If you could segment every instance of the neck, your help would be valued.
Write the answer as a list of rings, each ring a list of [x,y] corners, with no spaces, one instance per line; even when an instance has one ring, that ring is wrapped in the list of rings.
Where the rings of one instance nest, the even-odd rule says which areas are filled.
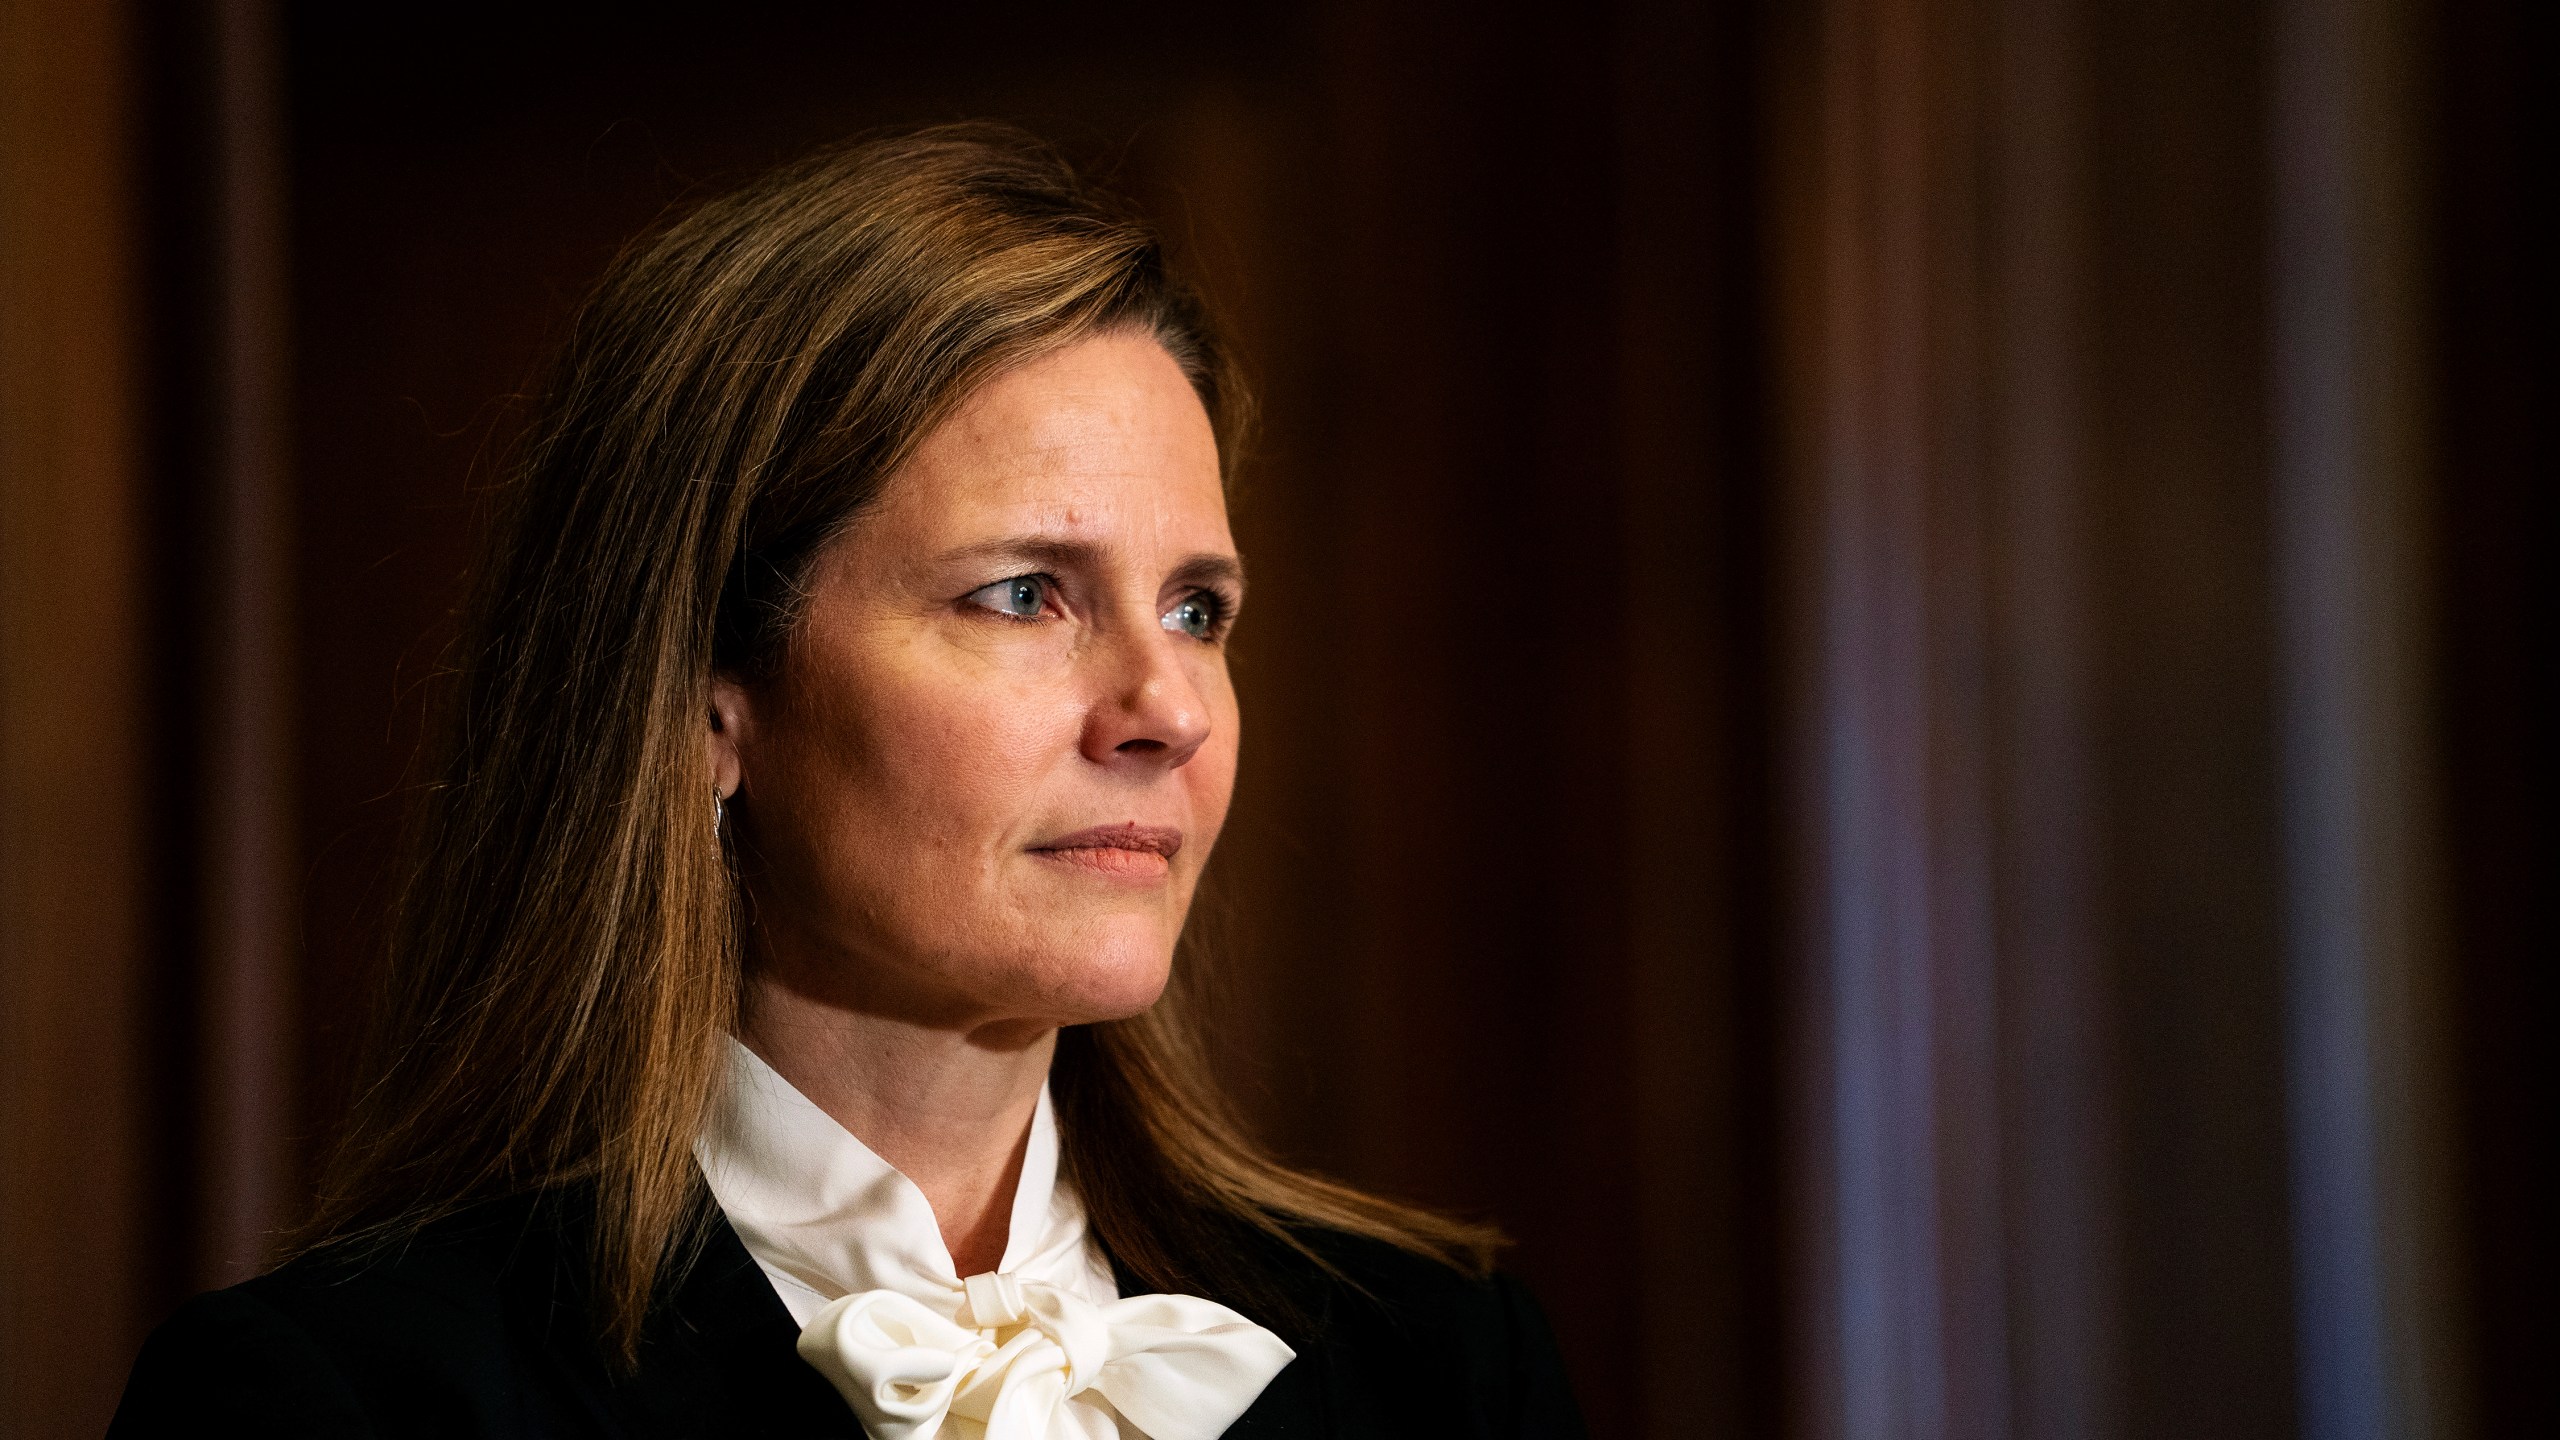
[[[965,1029],[937,1027],[847,1008],[762,975],[750,980],[741,1039],[807,1098],[918,1186],[930,1204],[957,1273],[964,1277],[997,1269],[1007,1246],[1012,1206],[1037,1101],[1049,1071],[1056,1033],[1054,1026],[991,1024]]]

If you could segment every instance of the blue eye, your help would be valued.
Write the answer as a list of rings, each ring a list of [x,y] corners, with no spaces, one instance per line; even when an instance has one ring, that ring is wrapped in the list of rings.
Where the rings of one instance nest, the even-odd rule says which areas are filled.
[[[1215,638],[1223,612],[1223,604],[1213,595],[1195,591],[1166,612],[1159,622],[1164,629],[1204,640]]]
[[[1033,575],[1015,577],[982,587],[967,597],[969,602],[1005,615],[1017,618],[1037,618],[1046,608],[1051,582],[1044,576]]]

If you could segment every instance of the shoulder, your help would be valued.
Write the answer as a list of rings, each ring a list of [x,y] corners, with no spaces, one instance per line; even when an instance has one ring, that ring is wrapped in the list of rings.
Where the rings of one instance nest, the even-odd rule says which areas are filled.
[[[372,1437],[377,1433],[342,1371],[311,1331],[243,1286],[190,1299],[145,1341],[109,1433],[112,1440],[213,1431],[320,1437]]]
[[[556,1238],[529,1202],[493,1204],[437,1224],[396,1245],[308,1253],[257,1279],[189,1301],[148,1339],[129,1380],[113,1433],[124,1438],[176,1433],[176,1416],[196,1431],[211,1414],[279,1436],[541,1433],[553,1428],[526,1411],[535,1394],[525,1385],[524,1296],[550,1293]]]
[[[1317,1308],[1329,1324],[1443,1336],[1461,1335],[1480,1338],[1499,1327],[1506,1281],[1497,1275],[1480,1275],[1368,1236],[1327,1229],[1303,1228],[1292,1232],[1321,1264],[1298,1263],[1297,1290],[1318,1300]]]
[[[1500,1272],[1481,1276],[1370,1237],[1311,1227],[1294,1233],[1322,1264],[1299,1257],[1285,1269],[1308,1322],[1302,1359],[1326,1393],[1326,1406],[1343,1434],[1430,1434],[1556,1440],[1584,1433],[1551,1333],[1536,1300],[1516,1278]]]

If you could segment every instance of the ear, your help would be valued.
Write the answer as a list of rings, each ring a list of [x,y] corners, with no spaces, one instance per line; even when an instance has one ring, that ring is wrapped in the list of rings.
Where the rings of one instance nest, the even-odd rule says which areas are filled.
[[[750,702],[747,688],[727,673],[714,673],[711,685],[711,702],[704,733],[714,786],[723,798],[735,795],[744,784],[743,750],[750,724]]]

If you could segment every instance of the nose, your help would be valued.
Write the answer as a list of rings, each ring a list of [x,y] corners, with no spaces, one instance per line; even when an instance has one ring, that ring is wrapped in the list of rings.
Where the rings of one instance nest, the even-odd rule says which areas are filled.
[[[1210,737],[1211,725],[1206,700],[1179,647],[1187,642],[1151,623],[1107,642],[1094,703],[1088,715],[1080,748],[1089,761],[1116,769],[1173,770],[1187,763]]]

